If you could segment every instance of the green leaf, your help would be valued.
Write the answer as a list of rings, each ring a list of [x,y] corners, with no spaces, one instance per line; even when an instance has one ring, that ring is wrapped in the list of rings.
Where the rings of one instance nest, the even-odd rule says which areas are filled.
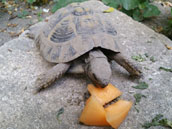
[[[24,12],[22,12],[24,16],[26,16],[30,13],[28,11],[24,10],[22,11]]]
[[[133,11],[134,10],[126,10],[125,8],[121,8],[120,11],[124,12],[126,14],[131,17],[132,17]]]
[[[27,3],[32,4],[37,1],[35,0],[27,0]]]
[[[138,89],[143,89],[141,90],[146,89],[148,88],[148,84],[145,82],[141,82],[136,86],[132,86],[133,88]]]
[[[106,5],[107,5],[112,1],[108,0],[102,0],[102,2]]]
[[[140,112],[138,108],[135,106],[135,110],[139,113]]]
[[[139,103],[140,102],[142,97],[145,97],[146,99],[146,96],[139,93],[135,94],[134,95],[135,101],[135,105]]]
[[[164,119],[162,114],[159,114],[157,115],[153,118],[151,122],[146,122],[141,126],[144,127],[146,129],[150,128],[152,126],[163,126],[172,128],[172,121],[169,120],[165,118]]]
[[[147,0],[142,1],[144,2],[139,2],[139,5],[138,6],[140,10],[144,9],[144,7],[145,9],[148,4],[149,4]]]
[[[121,0],[121,2],[123,6],[126,10],[130,10],[135,8],[138,7],[139,3],[138,0]]]
[[[140,10],[144,9],[145,8],[144,4],[139,4],[138,7]]]
[[[153,55],[152,57],[151,55],[150,60],[150,61],[155,62],[156,61]]]
[[[153,125],[151,123],[147,122],[146,122],[141,126],[145,129],[147,129],[151,127]]]
[[[140,2],[138,3],[144,3],[149,1],[147,0],[137,0]]]
[[[152,126],[159,126],[160,125],[159,120],[162,119],[163,115],[159,114],[157,115],[153,118],[151,122],[146,122],[141,126],[144,127],[146,129],[150,128]]]
[[[143,20],[143,16],[140,10],[139,9],[135,9],[133,12],[133,16],[132,16],[134,20],[138,21],[142,21]]]
[[[145,57],[144,59],[139,53],[139,55],[133,56],[131,58],[139,62],[141,62],[145,61]]]
[[[42,17],[38,17],[38,21],[40,22],[44,20],[43,19]]]
[[[165,118],[165,119],[160,120],[159,122],[161,126],[171,127],[172,129],[172,121],[169,120]]]
[[[152,122],[156,122],[160,120],[162,117],[163,119],[163,115],[161,114],[157,114],[152,120]]]
[[[52,13],[56,12],[57,10],[68,5],[69,4],[75,2],[79,2],[88,1],[86,0],[60,0],[56,1],[51,10]]]
[[[60,116],[60,115],[64,113],[64,108],[63,107],[59,109],[57,114],[56,117],[58,121]]]
[[[28,14],[29,16],[29,12],[25,10],[23,10],[23,11],[18,13],[17,16],[17,17],[21,18],[25,18]]]
[[[154,16],[158,16],[160,13],[159,9],[155,6],[150,4],[146,5],[146,8],[143,9],[143,16],[146,18]]]
[[[6,1],[7,0],[2,0],[2,3],[5,3]]]
[[[44,20],[43,19],[41,16],[43,14],[43,10],[41,8],[38,13],[37,11],[38,22],[39,20],[39,22]]]
[[[171,30],[172,24],[172,19],[170,19],[169,21],[168,19],[168,24]]]
[[[41,8],[38,13],[37,11],[37,16],[39,17],[43,14],[43,10]]]
[[[148,58],[149,57],[148,53],[143,54]]]
[[[55,11],[59,9],[58,4],[59,3],[55,3],[52,8],[51,11],[52,13],[57,12]]]
[[[170,69],[171,68],[159,67],[160,70],[163,70],[167,72],[172,72],[172,68]]]
[[[121,4],[120,0],[102,0],[102,2],[108,6],[115,8],[118,8]]]

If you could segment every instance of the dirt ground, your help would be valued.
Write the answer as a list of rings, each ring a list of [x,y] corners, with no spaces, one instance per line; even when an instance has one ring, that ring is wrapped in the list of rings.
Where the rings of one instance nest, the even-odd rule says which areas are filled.
[[[18,3],[18,7],[15,9],[11,9],[13,10],[11,12],[6,9],[3,7],[0,8],[0,46],[1,46],[6,42],[11,40],[17,37],[25,30],[30,26],[38,22],[43,20],[46,17],[52,14],[50,10],[52,5],[43,5],[39,7],[38,6],[34,6],[31,10],[31,8],[27,8],[27,4],[24,2],[22,3]],[[21,18],[18,16],[23,10],[28,12],[27,16],[22,16]],[[12,12],[12,15],[11,13]]]

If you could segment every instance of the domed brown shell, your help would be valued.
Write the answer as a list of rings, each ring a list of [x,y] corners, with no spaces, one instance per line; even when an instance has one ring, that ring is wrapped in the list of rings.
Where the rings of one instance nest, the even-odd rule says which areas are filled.
[[[101,12],[97,12],[86,7],[82,6],[82,3],[73,3],[62,9],[61,9],[54,14],[49,20],[40,33],[37,39],[38,43],[40,46],[40,51],[43,57],[49,62],[58,63],[62,63],[71,61],[91,50],[96,47],[99,47],[112,50],[118,52],[119,50],[117,45],[115,41],[114,42],[114,37],[117,33],[115,29],[111,24],[111,23],[104,19],[102,21],[101,15],[105,15]]]

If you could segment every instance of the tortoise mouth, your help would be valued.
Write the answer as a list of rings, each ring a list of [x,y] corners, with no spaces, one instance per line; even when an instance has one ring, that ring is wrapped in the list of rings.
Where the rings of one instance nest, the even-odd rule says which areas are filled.
[[[97,79],[97,78],[93,72],[93,78],[95,78],[91,81],[98,87],[99,87],[103,88],[106,87],[109,83],[110,79]]]
[[[102,83],[94,82],[92,83],[97,87],[105,88],[109,83],[109,81],[107,79],[106,81]]]

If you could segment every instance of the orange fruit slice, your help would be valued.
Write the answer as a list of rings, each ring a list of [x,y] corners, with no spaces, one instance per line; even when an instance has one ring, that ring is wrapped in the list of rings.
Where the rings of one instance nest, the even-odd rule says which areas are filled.
[[[117,129],[124,120],[128,114],[128,113],[132,106],[132,102],[124,100],[120,100],[115,103],[111,105],[109,105],[106,109],[105,107],[106,115],[106,119],[109,124],[114,128]]]
[[[87,88],[91,95],[95,96],[98,101],[99,101],[101,105],[103,105],[107,103],[120,96],[122,93],[121,91],[111,84],[107,84],[109,85],[104,88],[97,87],[93,86],[95,85],[89,84]]]
[[[91,96],[87,101],[85,106],[80,117],[79,121],[85,124],[86,125],[104,126],[108,126],[110,124],[106,121],[105,112],[105,111],[103,107],[99,102],[94,96]]]

